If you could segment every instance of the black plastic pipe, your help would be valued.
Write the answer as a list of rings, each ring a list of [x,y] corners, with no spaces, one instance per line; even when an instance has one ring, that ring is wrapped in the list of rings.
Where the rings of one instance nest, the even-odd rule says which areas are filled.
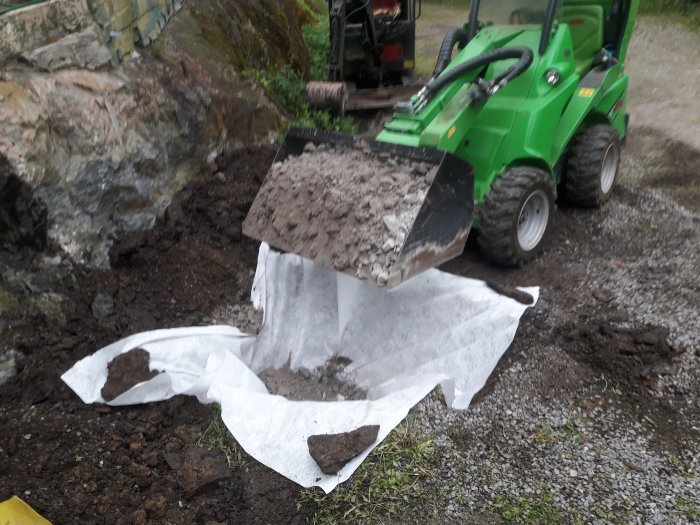
[[[466,61],[460,64],[436,78],[431,79],[424,88],[428,97],[432,97],[461,76],[477,68],[483,67],[493,62],[509,59],[520,59],[504,73],[495,79],[495,83],[504,84],[526,71],[533,61],[534,55],[531,49],[523,46],[513,46],[489,51]]]
[[[454,46],[458,44],[460,49],[464,48],[468,42],[469,38],[468,32],[461,28],[457,28],[449,32],[445,37],[442,43],[434,71],[433,70],[432,78],[438,77],[445,69],[452,59],[452,53],[454,49]]]

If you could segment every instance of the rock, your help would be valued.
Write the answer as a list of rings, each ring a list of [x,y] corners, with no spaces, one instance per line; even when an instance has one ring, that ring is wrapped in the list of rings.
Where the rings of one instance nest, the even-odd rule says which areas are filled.
[[[365,450],[377,440],[379,425],[367,425],[350,432],[335,434],[311,435],[307,440],[310,455],[316,462],[323,472],[328,475],[333,475],[340,471],[345,464]]]
[[[45,71],[55,71],[60,69],[75,68],[94,70],[107,66],[111,64],[111,54],[94,27],[89,27],[80,32],[70,34],[57,41],[23,54],[25,60],[38,69]]]
[[[400,224],[398,218],[394,215],[385,215],[382,220],[384,225],[389,231],[393,235],[397,234],[400,228]]]
[[[656,364],[651,368],[651,372],[657,375],[676,375],[679,370],[678,364],[674,363],[665,363],[661,362]]]
[[[22,353],[14,349],[4,349],[0,348],[0,385],[4,384],[10,379],[16,375],[18,362],[24,357]]]
[[[615,296],[613,292],[607,289],[599,288],[592,292],[593,297],[602,302],[607,303],[613,300]]]
[[[197,447],[190,447],[181,453],[165,453],[164,457],[169,466],[176,471],[179,484],[186,492],[189,497],[199,495],[214,489],[220,482],[231,478],[231,471],[223,452],[216,450],[209,450]]]
[[[94,317],[99,320],[115,313],[115,307],[113,295],[102,293],[100,293],[95,296],[91,306],[91,310]]]
[[[173,197],[224,142],[244,146],[263,142],[282,125],[279,111],[260,90],[237,72],[246,69],[290,65],[304,75],[308,70],[308,53],[298,27],[313,12],[290,0],[273,0],[199,3],[196,9],[179,9],[160,33],[162,46],[113,68],[99,28],[95,26],[93,11],[85,0],[58,0],[16,12],[0,19],[0,65],[18,55],[36,68],[6,68],[0,83],[0,165],[5,159],[11,173],[28,186],[26,205],[44,203],[34,214],[39,220],[22,231],[48,231],[48,236],[75,261],[107,269],[109,247],[119,232],[151,228]]]
[[[426,180],[428,184],[432,184],[438,172],[438,167],[434,167],[428,172],[426,176]]]

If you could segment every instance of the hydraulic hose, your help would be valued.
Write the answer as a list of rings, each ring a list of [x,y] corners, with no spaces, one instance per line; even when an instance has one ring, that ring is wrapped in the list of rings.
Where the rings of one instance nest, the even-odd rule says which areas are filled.
[[[469,38],[468,32],[461,28],[457,28],[449,32],[445,37],[441,45],[436,65],[431,78],[437,78],[442,73],[452,60],[452,53],[455,45],[458,44],[460,49],[461,49],[467,45]]]
[[[457,79],[471,70],[485,66],[496,61],[510,59],[520,59],[504,73],[500,75],[494,80],[494,84],[498,84],[503,85],[524,72],[529,67],[533,60],[534,56],[532,50],[524,46],[513,46],[489,51],[466,61],[460,64],[436,78],[431,79],[423,89],[425,90],[426,98],[430,98]]]

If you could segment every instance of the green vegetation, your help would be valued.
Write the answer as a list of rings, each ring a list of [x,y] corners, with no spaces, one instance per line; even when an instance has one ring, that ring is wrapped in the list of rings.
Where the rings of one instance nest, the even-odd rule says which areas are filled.
[[[211,405],[211,421],[208,427],[199,438],[196,444],[197,446],[211,450],[220,450],[225,454],[229,467],[236,465],[244,465],[248,460],[247,454],[242,450],[228,430],[222,420],[221,415],[221,409],[219,405],[215,403]]]
[[[560,427],[554,428],[547,425],[536,427],[532,435],[533,440],[539,443],[550,443],[564,441],[574,440],[578,443],[582,443],[586,441],[586,436],[582,431],[585,421],[570,420]]]
[[[299,506],[309,503],[315,503],[318,508],[310,523],[329,525],[349,523],[370,523],[398,517],[411,508],[416,508],[432,498],[433,494],[425,488],[423,482],[434,477],[437,457],[432,440],[419,436],[416,430],[410,422],[403,422],[382,443],[377,446],[348,481],[340,485],[331,493],[326,495],[317,487],[303,490],[298,501]]]
[[[256,71],[252,73],[268,95],[275,103],[289,114],[288,126],[293,125],[330,131],[336,131],[351,134],[357,133],[357,126],[350,117],[337,117],[332,115],[327,111],[321,111],[310,108],[306,100],[306,79],[291,67],[287,66],[275,71],[270,70]],[[325,11],[321,14],[316,16],[314,23],[305,25],[302,29],[303,37],[309,51],[311,59],[310,80],[324,80],[326,76],[326,69],[329,51],[329,33],[327,13]]]
[[[682,514],[688,517],[700,517],[700,501],[695,501],[688,499],[683,498],[679,498],[676,502],[676,509]]]
[[[514,523],[532,525],[551,525],[563,523],[564,517],[562,513],[552,505],[552,496],[549,492],[545,491],[540,495],[533,495],[529,498],[525,497],[511,498],[506,495],[502,495],[497,498],[494,507],[505,523]]]
[[[19,303],[15,296],[1,287],[0,288],[0,314],[5,314],[10,312],[16,309],[19,305]]]

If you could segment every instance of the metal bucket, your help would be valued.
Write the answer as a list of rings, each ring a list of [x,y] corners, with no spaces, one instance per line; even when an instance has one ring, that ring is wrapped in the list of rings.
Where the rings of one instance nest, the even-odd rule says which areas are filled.
[[[320,264],[381,286],[390,288],[425,270],[436,266],[461,254],[471,228],[473,209],[473,169],[470,164],[449,153],[429,148],[410,147],[345,135],[292,127],[287,134],[243,225],[243,233],[282,251],[295,253]],[[405,165],[427,170],[424,181],[407,180],[405,188],[418,183],[422,189],[409,195],[396,195],[396,188],[378,174],[376,180],[356,179],[355,175],[372,169],[378,162],[385,162],[388,166]],[[336,156],[336,152],[349,151],[355,164],[343,167],[343,178],[333,173],[333,162],[314,166],[329,183],[322,188],[307,189],[304,170],[298,167],[303,155],[317,150]],[[366,209],[368,197],[371,202],[396,203],[396,210],[401,209],[405,221],[392,230],[393,208],[383,208],[381,222],[377,213],[369,219],[369,227],[358,229],[353,221]],[[359,198],[357,192],[360,184],[371,184],[373,194]],[[300,211],[287,211],[290,201]],[[376,257],[367,264],[367,257]],[[303,214],[302,221],[294,215]],[[410,206],[405,203],[412,197]]]

